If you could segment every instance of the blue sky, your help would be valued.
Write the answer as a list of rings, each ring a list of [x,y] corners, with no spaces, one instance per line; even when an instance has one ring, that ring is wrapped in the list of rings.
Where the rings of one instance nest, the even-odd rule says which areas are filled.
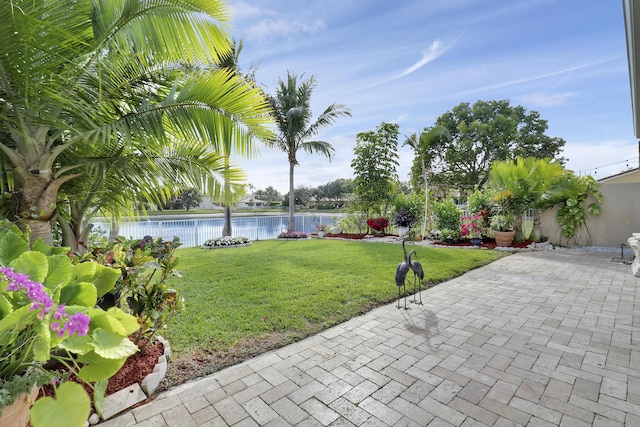
[[[566,166],[578,173],[591,173],[600,178],[625,169],[638,166],[638,148],[633,131],[625,36],[621,1],[603,0],[395,0],[322,0],[311,2],[287,0],[239,1],[227,1],[231,14],[231,34],[245,43],[239,62],[244,71],[257,64],[256,80],[272,95],[279,80],[286,79],[288,71],[318,79],[311,106],[315,117],[330,103],[343,103],[350,109],[352,116],[323,131],[318,138],[332,143],[337,152],[331,163],[325,157],[300,154],[295,176],[295,185],[317,186],[338,178],[352,178],[351,163],[357,133],[372,130],[383,121],[400,124],[400,179],[406,182],[413,156],[409,147],[402,147],[405,137],[435,123],[436,118],[461,103],[505,99],[541,114],[549,123],[548,135],[565,139],[564,157],[570,159]],[[259,159],[236,161],[246,170],[249,182],[259,190],[271,185],[283,193],[288,192],[288,163],[285,153],[261,146]]]

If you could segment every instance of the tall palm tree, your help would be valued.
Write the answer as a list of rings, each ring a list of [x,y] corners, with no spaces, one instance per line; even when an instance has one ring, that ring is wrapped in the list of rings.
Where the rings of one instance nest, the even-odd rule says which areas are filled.
[[[451,140],[451,136],[447,128],[441,125],[437,125],[433,127],[425,129],[418,135],[415,133],[411,134],[405,141],[404,145],[408,145],[414,149],[415,155],[414,164],[416,161],[419,165],[425,189],[425,210],[422,228],[422,235],[425,236],[427,229],[431,230],[430,200],[428,183],[430,171],[428,171],[426,158],[429,148],[436,140],[443,139]]]
[[[275,94],[270,99],[277,127],[279,133],[275,140],[274,145],[287,154],[289,163],[289,208],[288,231],[295,231],[294,213],[295,207],[294,182],[294,170],[297,163],[297,151],[302,150],[308,153],[319,153],[330,159],[335,150],[331,144],[325,141],[311,140],[324,128],[334,123],[337,118],[351,115],[344,104],[332,104],[326,108],[320,116],[311,124],[312,112],[310,106],[312,92],[316,85],[316,81],[314,77],[299,82],[295,74],[288,73],[287,82],[280,80]]]
[[[224,222],[222,234],[223,237],[232,235],[231,206],[238,201],[245,192],[244,186],[236,186],[228,177],[224,182],[223,190],[221,194],[221,200],[224,207]],[[225,133],[223,129],[224,134],[223,141],[223,150],[226,168],[230,168],[230,160],[234,147],[237,153],[248,159],[254,156],[258,153],[253,144],[253,139],[249,138],[241,143],[234,143],[234,136],[232,131]],[[235,74],[242,75],[249,82],[255,85],[255,78],[256,66],[251,66],[247,74],[242,74],[240,69],[239,58],[243,48],[243,41],[236,42],[235,39],[231,45],[231,50],[229,54],[223,58],[220,67],[227,69]]]
[[[225,26],[227,10],[221,0],[124,0],[116,2],[98,2],[90,0],[9,0],[0,3],[0,13],[5,19],[0,29],[0,107],[0,160],[2,189],[13,193],[12,209],[22,226],[30,226],[32,241],[41,236],[46,242],[51,242],[51,222],[58,213],[59,191],[62,185],[82,176],[89,178],[96,159],[88,162],[86,153],[101,145],[105,163],[121,150],[139,154],[154,151],[141,149],[204,142],[212,153],[219,152],[223,146],[219,129],[227,127],[240,136],[251,134],[267,138],[271,136],[268,102],[262,92],[252,87],[242,78],[224,70],[210,71],[207,67],[219,63],[231,49]],[[148,186],[143,178],[139,176],[133,188]],[[202,185],[216,185],[200,176]],[[136,177],[127,176],[125,180],[136,181]]]

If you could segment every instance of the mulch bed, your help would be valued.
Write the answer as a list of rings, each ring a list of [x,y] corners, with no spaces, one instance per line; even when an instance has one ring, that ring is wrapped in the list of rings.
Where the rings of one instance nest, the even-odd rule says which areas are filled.
[[[144,378],[152,372],[164,350],[162,342],[156,341],[150,345],[143,345],[138,352],[128,358],[122,368],[116,374],[109,378],[108,385],[105,394],[107,396],[130,386],[136,383],[140,384]],[[49,396],[54,396],[54,391],[53,386],[48,384],[41,387],[38,397]],[[80,380],[73,376],[68,380],[77,382],[84,386],[90,396],[93,396],[93,390]],[[62,367],[52,368],[53,369],[63,369]]]

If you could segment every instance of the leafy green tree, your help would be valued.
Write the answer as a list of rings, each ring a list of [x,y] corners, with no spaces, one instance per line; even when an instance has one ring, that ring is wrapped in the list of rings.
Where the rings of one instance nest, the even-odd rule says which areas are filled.
[[[359,133],[356,140],[356,145],[354,149],[355,158],[350,162],[354,172],[354,191],[358,196],[360,203],[367,214],[373,212],[382,217],[395,197],[395,189],[399,182],[397,173],[398,161],[398,143],[399,125],[384,122],[377,126],[375,132],[371,131]]]
[[[258,199],[266,201],[269,205],[273,202],[280,200],[281,196],[277,189],[269,185],[266,189],[262,190],[256,190],[255,195]]]
[[[131,165],[135,161],[170,178],[170,161],[162,162],[156,155],[164,151],[176,154],[198,151],[213,160],[222,149],[219,128],[233,129],[239,136],[248,134],[270,138],[268,107],[264,94],[230,72],[213,68],[231,49],[224,25],[228,9],[218,0],[153,1],[125,0],[118,2],[97,2],[89,0],[32,1],[13,0],[0,3],[0,15],[6,18],[0,28],[0,116],[0,151],[2,159],[2,186],[14,196],[9,207],[22,226],[30,226],[33,241],[39,237],[51,242],[51,223],[61,212],[60,188],[81,176],[90,183],[111,165],[117,166],[125,163],[115,161],[120,155],[129,156]],[[105,213],[117,212],[138,194],[161,202],[178,189],[167,180],[164,186],[148,183],[145,178],[152,174],[137,175],[121,170],[108,175],[112,186],[107,190],[116,192],[102,207]],[[213,192],[218,183],[208,177],[213,170],[208,166],[206,171],[192,169],[184,180]],[[106,193],[106,189],[94,188],[92,199],[86,199],[76,213],[80,216]],[[69,187],[67,194],[78,195]]]
[[[475,186],[482,188],[488,180],[490,167],[494,161],[512,159],[518,157],[552,158],[562,164],[564,159],[559,156],[565,142],[562,138],[552,137],[545,134],[548,128],[547,121],[540,118],[539,113],[535,111],[527,112],[523,106],[511,106],[508,100],[499,101],[478,101],[472,106],[468,103],[462,103],[440,116],[436,121],[436,125],[447,129],[450,138],[435,138],[431,140],[425,150],[420,154],[424,159],[416,159],[417,164],[424,162],[427,170],[435,172],[432,178],[433,183],[457,188],[462,195]],[[419,180],[416,174],[419,168],[413,168],[412,182]]]
[[[327,199],[336,202],[343,200],[349,194],[353,193],[354,189],[354,184],[352,179],[347,179],[341,178],[329,182],[325,184],[318,187],[318,197],[321,199]]]
[[[315,191],[313,188],[305,186],[300,186],[294,189],[294,196],[293,198],[295,205],[303,207],[308,207],[309,202]],[[285,203],[289,202],[293,199],[287,193],[285,200]]]
[[[202,203],[203,199],[202,195],[197,189],[193,188],[187,188],[182,190],[176,198],[170,200],[165,206],[166,210],[167,209],[189,210],[198,206]]]
[[[294,170],[297,163],[297,151],[302,150],[308,153],[319,153],[330,159],[335,150],[331,144],[325,141],[311,140],[324,128],[334,123],[337,118],[351,115],[343,104],[332,104],[325,109],[312,124],[311,97],[317,82],[313,76],[306,80],[298,82],[298,76],[288,73],[286,82],[281,80],[274,96],[270,98],[274,116],[279,134],[275,140],[275,146],[286,153],[289,161],[289,208],[288,231],[295,231],[294,214],[295,210],[294,191]]]

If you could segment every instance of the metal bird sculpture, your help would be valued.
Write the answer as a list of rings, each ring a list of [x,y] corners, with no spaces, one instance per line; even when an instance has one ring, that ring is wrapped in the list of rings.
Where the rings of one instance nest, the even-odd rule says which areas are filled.
[[[410,266],[405,256],[405,260],[398,264],[396,271],[395,281],[398,288],[399,297],[398,298],[398,304],[397,309],[401,308],[400,305],[400,298],[401,294],[400,289],[402,286],[404,294],[406,292],[406,288],[405,283],[406,277],[410,269]],[[406,293],[405,298],[404,306],[405,310],[407,309],[406,298]],[[404,246],[404,240],[403,243]]]
[[[413,302],[421,305],[423,304],[421,298],[421,284],[424,277],[424,271],[422,266],[420,262],[416,260],[412,260],[411,257],[414,256],[417,258],[417,254],[415,250],[412,250],[409,254],[409,265],[414,274],[414,297]],[[416,293],[418,293],[420,299],[418,303],[415,296],[416,290],[416,284],[420,284],[419,285],[420,290]]]

